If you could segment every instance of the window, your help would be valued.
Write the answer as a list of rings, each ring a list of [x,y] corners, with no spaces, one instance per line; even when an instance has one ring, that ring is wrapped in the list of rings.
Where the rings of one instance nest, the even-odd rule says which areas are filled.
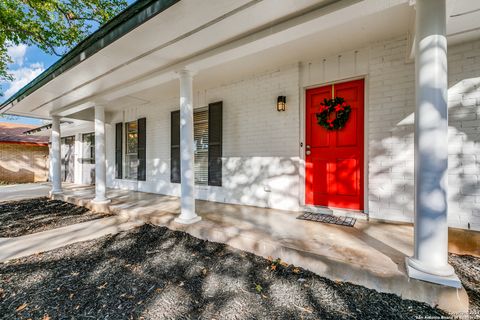
[[[95,163],[95,137],[94,133],[87,133],[82,135],[82,143],[83,153],[82,155],[83,161],[91,163]]]
[[[199,185],[208,185],[208,109],[202,109],[194,113],[194,163],[195,183]]]
[[[138,126],[137,121],[134,121],[125,123],[125,130],[126,134],[125,145],[125,172],[124,179],[137,179],[138,175],[138,167],[139,163],[138,158]]]
[[[74,182],[74,177],[75,155],[75,136],[69,136],[61,138],[61,153],[62,175],[62,181],[69,182]]]
[[[211,103],[206,108],[198,109],[194,112],[194,168],[195,184],[199,185],[222,186],[222,144],[223,128],[222,124],[223,114],[223,101]],[[180,131],[180,110],[171,111],[170,158],[170,181],[173,183],[181,183],[181,172]]]

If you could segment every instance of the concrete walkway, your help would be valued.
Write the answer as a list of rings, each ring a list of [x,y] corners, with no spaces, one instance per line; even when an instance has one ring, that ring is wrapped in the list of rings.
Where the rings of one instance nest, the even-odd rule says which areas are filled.
[[[133,221],[124,216],[113,216],[72,225],[19,237],[11,238],[0,238],[0,262],[22,257],[51,250],[81,241],[85,241],[95,239],[109,234],[113,234],[142,225],[143,221],[139,220]],[[48,196],[51,188],[50,183],[34,183],[30,184],[23,184],[0,186],[0,202],[11,201],[15,201]],[[90,190],[91,186],[79,186],[71,184],[65,184],[65,189],[69,194],[78,192],[80,190]]]
[[[423,301],[450,311],[465,311],[468,307],[468,298],[465,291],[441,286],[407,278],[404,259],[412,254],[413,246],[413,229],[411,225],[391,224],[362,221],[358,221],[353,228],[306,221],[295,219],[299,212],[293,212],[245,206],[218,203],[196,200],[197,212],[203,220],[193,225],[180,225],[174,222],[174,218],[179,215],[180,206],[179,197],[120,190],[108,190],[107,196],[112,200],[110,208],[117,216],[87,222],[80,224],[13,239],[4,239],[0,241],[0,259],[9,259],[52,249],[75,242],[87,240],[134,227],[146,222],[164,226],[174,230],[182,230],[202,239],[229,244],[234,247],[266,257],[280,258],[284,261],[310,270],[322,276],[336,280],[347,281],[383,292],[394,293],[408,299]],[[77,185],[64,185],[64,194],[58,198],[88,208],[94,196],[94,187]]]
[[[347,281],[383,292],[394,293],[408,299],[412,299],[429,303],[450,311],[468,311],[468,298],[464,289],[455,289],[407,278],[405,267],[405,258],[413,253],[413,229],[411,225],[392,224],[362,221],[357,221],[354,228],[297,220],[298,212],[293,212],[196,200],[197,213],[202,217],[202,221],[188,226],[178,224],[173,221],[180,211],[180,203],[178,197],[122,190],[108,190],[108,196],[112,201],[109,209],[120,217],[135,221],[143,221],[167,227],[174,230],[182,230],[202,239],[229,244],[234,247],[266,257],[280,258],[284,261],[305,268],[325,277],[336,280]],[[88,207],[94,196],[94,189],[90,187],[68,186],[61,197],[63,200]]]
[[[44,197],[48,196],[51,188],[50,184],[45,182],[46,183],[32,183],[24,184],[8,185],[0,186],[0,202],[7,201],[16,201],[33,198]]]
[[[14,238],[0,238],[0,262],[48,251],[71,244],[82,241],[92,240],[109,234],[113,234],[136,227],[144,223],[140,221],[128,221],[117,216],[114,216],[85,222],[68,226]]]

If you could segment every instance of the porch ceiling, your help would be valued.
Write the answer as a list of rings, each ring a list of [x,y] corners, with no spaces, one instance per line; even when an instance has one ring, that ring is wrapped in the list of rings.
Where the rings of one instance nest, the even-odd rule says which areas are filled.
[[[194,85],[206,86],[237,78],[254,70],[265,70],[274,66],[355,48],[367,43],[406,33],[413,28],[414,10],[406,0],[387,1],[383,0],[362,1],[358,0],[291,0],[279,2],[275,0],[211,0],[208,7],[197,1],[181,1],[140,26],[94,55],[67,71],[21,100],[10,104],[2,111],[11,114],[48,118],[53,114],[84,119],[88,112],[82,112],[97,103],[105,104],[109,110],[147,103],[153,100],[161,92],[167,92],[177,86],[175,72],[185,66],[198,71]],[[448,5],[448,22],[449,44],[480,36],[480,29],[475,29],[476,16],[480,17],[480,5],[475,2],[466,0],[449,0]]]

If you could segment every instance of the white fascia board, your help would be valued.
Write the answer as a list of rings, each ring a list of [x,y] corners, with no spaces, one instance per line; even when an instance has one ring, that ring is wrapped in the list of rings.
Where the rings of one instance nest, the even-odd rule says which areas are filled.
[[[107,102],[162,84],[177,78],[176,72],[184,68],[188,68],[194,71],[200,71],[241,57],[259,52],[312,34],[336,26],[344,24],[361,16],[367,16],[407,2],[409,0],[398,0],[394,1],[378,0],[365,1],[359,0],[340,0],[323,5],[314,10],[305,12],[278,23],[253,32],[238,39],[232,39],[212,48],[206,49],[199,53],[194,54],[183,59],[153,70],[147,73],[86,97],[64,107],[61,112],[66,112],[70,108],[78,106],[100,98]]]
[[[261,30],[210,49],[173,64],[152,71],[135,79],[116,86],[99,94],[106,100],[111,100],[159,85],[176,78],[175,72],[184,68],[190,69],[196,72],[245,56],[249,55],[295,40],[329,28],[347,23],[361,15],[366,16],[407,2],[408,0],[389,1],[381,0],[368,1],[354,0],[342,0],[313,10]]]

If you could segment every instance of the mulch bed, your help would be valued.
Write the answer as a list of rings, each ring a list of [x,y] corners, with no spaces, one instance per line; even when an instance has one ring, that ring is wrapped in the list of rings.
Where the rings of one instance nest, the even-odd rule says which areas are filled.
[[[0,313],[4,318],[35,319],[149,319],[407,319],[447,316],[442,311],[419,302],[404,300],[394,294],[385,294],[350,283],[332,281],[300,268],[285,264],[278,260],[270,260],[220,244],[201,240],[185,233],[148,225],[139,228],[89,241],[71,245],[42,254],[34,255],[0,264]]]
[[[83,207],[58,200],[50,200],[47,198],[28,199],[28,200],[4,202],[0,203],[0,237],[16,237],[38,232],[57,228],[104,217],[108,215],[102,213],[94,213]]]
[[[470,319],[480,319],[480,258],[472,256],[467,255],[463,255],[449,254],[449,263],[455,268],[456,272],[460,279],[469,297],[469,301],[470,303],[469,307]]]

